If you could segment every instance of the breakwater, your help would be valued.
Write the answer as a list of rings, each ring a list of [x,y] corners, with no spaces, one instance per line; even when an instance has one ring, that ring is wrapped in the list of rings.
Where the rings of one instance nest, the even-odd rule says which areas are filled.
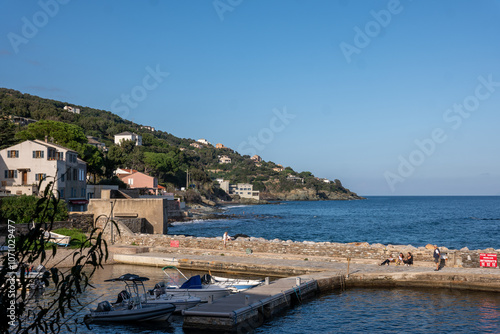
[[[409,245],[389,245],[362,243],[349,243],[317,242],[306,241],[300,242],[288,240],[268,240],[261,238],[238,238],[227,243],[225,248],[221,237],[211,238],[176,235],[161,235],[141,234],[123,235],[116,240],[118,244],[144,246],[160,252],[173,253],[180,252],[201,251],[207,254],[219,254],[229,251],[258,254],[274,254],[274,256],[296,256],[308,259],[315,257],[320,257],[328,261],[344,261],[349,258],[357,262],[368,261],[372,263],[396,256],[400,252],[411,252],[416,263],[420,262],[433,263],[433,250],[430,246],[424,247],[416,247]],[[480,253],[498,253],[500,250],[489,248],[478,250],[471,250],[464,248],[457,250],[451,250],[442,245],[438,245],[442,253],[446,253],[448,257],[446,265],[455,267],[480,268]]]

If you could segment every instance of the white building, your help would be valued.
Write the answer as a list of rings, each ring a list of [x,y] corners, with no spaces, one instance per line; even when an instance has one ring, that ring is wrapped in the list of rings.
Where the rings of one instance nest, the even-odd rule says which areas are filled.
[[[77,152],[59,145],[39,140],[28,140],[0,151],[0,190],[15,195],[37,195],[43,193],[48,182],[54,182],[54,194],[67,202],[70,211],[83,211],[87,203],[86,198],[86,163],[77,157]]]
[[[63,109],[69,112],[77,114],[81,114],[80,113],[81,110],[78,108],[74,108],[70,106],[65,106]]]
[[[211,145],[211,143],[207,141],[208,140],[201,138],[203,139],[199,139],[196,141],[205,145]]]
[[[130,140],[135,142],[136,144],[136,146],[142,146],[142,136],[141,136],[137,134],[133,133],[126,131],[128,132],[123,132],[118,134],[114,136],[114,141],[116,145],[121,145],[121,142],[126,140]]]
[[[219,163],[223,164],[227,164],[232,162],[231,158],[225,155],[221,156],[219,156]]]
[[[238,195],[242,198],[246,198],[258,200],[260,199],[260,191],[253,191],[253,185],[248,183],[239,183],[235,185],[228,182],[230,181],[225,181],[222,179],[217,179],[220,185],[220,188],[230,195]]]

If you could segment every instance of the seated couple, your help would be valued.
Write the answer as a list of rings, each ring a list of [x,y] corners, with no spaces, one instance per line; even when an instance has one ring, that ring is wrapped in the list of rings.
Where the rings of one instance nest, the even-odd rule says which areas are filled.
[[[413,257],[411,253],[409,252],[408,252],[406,257],[403,256],[403,253],[399,253],[399,255],[396,261],[391,257],[388,259],[387,259],[380,264],[378,265],[389,265],[390,262],[396,262],[396,265],[404,264],[410,266],[408,265],[413,265]]]

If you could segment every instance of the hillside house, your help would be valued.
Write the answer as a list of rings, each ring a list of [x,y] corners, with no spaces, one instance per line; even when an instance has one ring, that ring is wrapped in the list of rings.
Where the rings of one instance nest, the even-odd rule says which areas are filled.
[[[196,148],[200,149],[204,146],[196,142],[194,142],[190,144],[190,146]]]
[[[138,171],[131,169],[118,169],[115,173],[121,181],[127,184],[128,188],[133,189],[142,189],[149,193],[158,195],[159,193],[158,181],[156,177],[153,177]]]
[[[223,156],[219,156],[219,163],[222,164],[228,164],[232,162],[231,158],[226,155],[221,155]]]
[[[66,105],[63,109],[71,113],[80,114],[81,111],[80,108],[76,108],[69,106]]]
[[[257,200],[260,200],[260,191],[253,191],[253,185],[248,183],[229,184],[229,182],[222,179],[216,179],[219,183],[221,189],[225,191],[228,194],[232,196],[237,195],[241,198],[245,198]]]
[[[255,155],[250,158],[250,159],[257,163],[262,161],[262,159],[259,155]]]
[[[37,140],[28,140],[0,151],[0,189],[4,192],[17,195],[38,195],[42,193],[49,182],[54,181],[53,191],[56,196],[66,201],[70,211],[83,211],[88,203],[86,199],[86,183],[87,163],[78,158],[77,152],[65,147],[45,141]]]
[[[118,134],[114,136],[114,143],[117,145],[121,145],[121,142],[128,140],[134,141],[136,144],[136,146],[142,146],[142,136],[141,136],[137,134],[133,133],[126,131],[128,132],[123,132]]]

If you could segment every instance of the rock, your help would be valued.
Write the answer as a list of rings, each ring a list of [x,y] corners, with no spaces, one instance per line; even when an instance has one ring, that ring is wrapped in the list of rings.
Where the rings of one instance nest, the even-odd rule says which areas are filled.
[[[460,251],[465,252],[469,251],[468,247],[464,247],[460,249]]]
[[[434,249],[434,245],[430,244],[428,244],[424,247],[427,249],[432,250]]]

